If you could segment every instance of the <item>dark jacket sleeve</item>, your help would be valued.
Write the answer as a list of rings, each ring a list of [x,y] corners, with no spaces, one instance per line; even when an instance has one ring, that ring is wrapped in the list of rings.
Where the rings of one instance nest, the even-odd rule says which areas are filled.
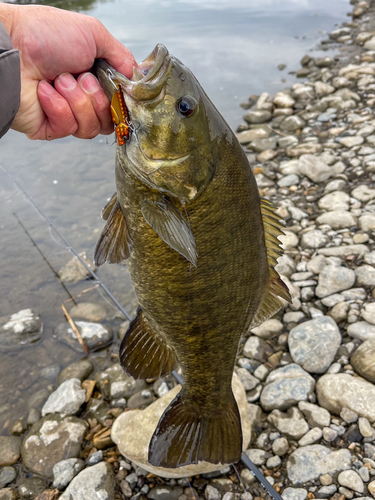
[[[14,119],[19,108],[20,102],[21,81],[20,78],[20,58],[19,51],[13,48],[11,40],[1,21],[0,24],[0,138],[8,131]]]

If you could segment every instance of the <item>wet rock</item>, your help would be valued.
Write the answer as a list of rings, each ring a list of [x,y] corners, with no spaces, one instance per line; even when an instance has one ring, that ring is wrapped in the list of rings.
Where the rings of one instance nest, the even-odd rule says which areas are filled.
[[[113,333],[109,328],[105,327],[99,323],[95,323],[83,321],[76,321],[75,323],[80,334],[87,346],[89,350],[97,349],[106,345],[113,339]],[[78,352],[82,352],[82,347],[79,343],[77,338],[72,329],[68,323],[62,323],[54,330],[54,336],[60,341],[71,347]]]
[[[85,464],[83,460],[76,458],[72,458],[63,460],[54,465],[53,470],[53,487],[61,490],[65,488],[71,481],[85,466]]]
[[[293,407],[288,409],[285,413],[278,410],[273,410],[269,415],[267,419],[270,423],[276,427],[280,432],[284,434],[288,437],[292,439],[299,440],[303,436],[309,431],[309,427],[302,414],[296,407]]]
[[[277,144],[277,137],[271,137],[267,138],[258,138],[253,140],[248,147],[248,149],[250,148],[256,152],[260,153],[269,149],[275,149]]]
[[[115,481],[113,471],[111,465],[105,462],[100,462],[100,463],[85,469],[78,474],[71,482],[66,490],[59,498],[61,500],[81,500],[85,499],[96,500],[115,500]]]
[[[72,363],[65,368],[61,371],[58,377],[58,384],[61,384],[67,380],[72,379],[79,379],[81,382],[87,378],[91,374],[94,369],[93,364],[88,360],[83,360],[76,362]]]
[[[75,255],[58,273],[60,278],[62,282],[67,283],[72,283],[80,281],[87,278],[90,274],[89,272],[79,260]],[[93,272],[96,268],[91,260],[87,256],[86,252],[82,252],[78,254]]]
[[[97,323],[105,319],[107,315],[105,308],[98,304],[94,303],[79,303],[71,308],[69,312],[72,318],[78,318],[85,321]]]
[[[51,381],[55,380],[58,375],[60,371],[60,367],[58,364],[55,364],[44,367],[40,372],[40,376],[45,379],[47,380],[51,380]]]
[[[343,407],[348,408],[356,412],[359,416],[368,418],[370,422],[375,422],[375,386],[367,381],[352,376],[348,374],[340,373],[338,374],[330,374],[324,375],[318,380],[316,388],[317,395],[320,406],[324,407],[331,413],[339,415]]]
[[[251,124],[264,123],[270,121],[272,117],[272,113],[270,111],[264,110],[250,110],[249,112],[245,114],[243,118],[249,123]]]
[[[176,386],[175,388],[149,406],[144,410],[135,410],[122,413],[114,422],[111,435],[112,439],[117,445],[122,454],[137,465],[148,471],[163,477],[169,478],[173,477],[177,478],[184,477],[201,473],[206,473],[222,469],[224,464],[212,464],[205,462],[200,462],[196,465],[189,465],[180,467],[177,469],[168,469],[152,466],[148,461],[148,450],[150,440],[160,418],[166,408],[180,390],[180,386]],[[238,377],[234,373],[232,388],[240,411],[243,435],[243,450],[247,449],[250,438],[251,430],[248,415],[246,396],[244,389]]]
[[[42,479],[38,477],[32,477],[27,479],[22,483],[18,489],[18,492],[21,498],[25,499],[33,500],[47,488],[48,486],[47,482]]]
[[[351,288],[354,284],[355,280],[355,272],[351,269],[329,265],[329,266],[324,267],[319,276],[319,282],[316,288],[315,292],[318,297],[322,298],[337,292]]]
[[[16,477],[16,471],[14,467],[8,466],[6,466],[0,469],[0,488],[4,488],[4,487],[12,482]]]
[[[287,116],[283,121],[280,126],[280,129],[284,132],[294,132],[298,130],[298,129],[302,129],[305,125],[305,121],[300,118],[301,117],[295,116]]]
[[[338,328],[334,320],[326,315],[312,320],[304,322],[291,330],[288,337],[289,350],[294,362],[302,366],[303,369],[310,373],[324,373],[332,363],[341,342],[341,336]]]
[[[354,338],[357,338],[363,341],[370,339],[375,339],[375,326],[365,321],[359,321],[348,325],[347,330],[348,335]]]
[[[60,413],[63,415],[73,415],[77,413],[84,402],[85,401],[86,391],[81,388],[81,383],[79,379],[69,379],[62,383],[49,397],[42,409],[42,416],[53,413]]]
[[[136,393],[132,395],[129,399],[127,403],[128,408],[133,409],[143,409],[150,405],[154,400],[154,396],[153,392],[148,389],[143,389],[143,390]]]
[[[87,429],[87,422],[71,416],[64,418],[56,414],[51,414],[43,418],[33,426],[23,443],[21,452],[24,465],[31,471],[44,477],[52,477],[54,465],[64,459],[73,458],[77,457],[80,451],[84,436]]]
[[[284,367],[279,368],[271,372],[267,378],[261,395],[260,402],[262,406],[266,411],[270,411],[274,409],[284,410],[296,404],[300,401],[308,401],[314,392],[315,381],[309,374],[298,365],[292,363]]]
[[[352,470],[348,470],[341,472],[338,476],[338,481],[340,485],[346,487],[359,493],[363,493],[364,489],[364,485],[362,480],[358,473]]]
[[[49,396],[50,392],[46,389],[41,389],[30,396],[27,403],[28,409],[34,408],[37,409],[41,408]]]
[[[35,314],[31,309],[24,309],[10,316],[0,317],[0,348],[3,349],[18,347],[33,343],[40,339],[42,335],[43,325],[40,316]]]
[[[295,104],[295,100],[294,100],[289,92],[281,91],[280,91],[275,94],[273,101],[274,105],[280,108],[291,108]]]
[[[351,455],[348,449],[333,451],[326,447],[321,445],[310,445],[296,450],[290,455],[287,464],[287,473],[289,478],[294,485],[304,484],[305,482],[317,480],[323,474],[334,474],[340,471],[350,469],[351,465]]]
[[[15,464],[18,460],[20,456],[20,453],[22,441],[20,437],[16,436],[0,436],[0,466],[6,466]]]
[[[367,340],[361,344],[358,348],[352,355],[350,359],[350,362],[356,372],[371,383],[375,384],[375,336],[373,339]]]
[[[255,128],[257,129],[246,130],[235,135],[241,144],[248,144],[254,140],[260,138],[265,138],[269,137],[270,133],[270,130],[266,130],[265,128]]]
[[[372,265],[365,264],[355,269],[356,279],[356,285],[359,286],[369,286],[367,287],[375,286],[375,269]]]

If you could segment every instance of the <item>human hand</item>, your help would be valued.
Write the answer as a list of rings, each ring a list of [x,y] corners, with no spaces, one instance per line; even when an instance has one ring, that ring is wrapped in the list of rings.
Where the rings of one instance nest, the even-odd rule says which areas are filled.
[[[81,138],[94,138],[98,133],[107,134],[113,132],[109,102],[95,76],[88,72],[96,58],[104,58],[117,70],[130,78],[133,68],[136,64],[134,57],[129,50],[113,37],[99,21],[93,17],[44,6],[9,5],[0,3],[0,18],[11,37],[14,48],[20,50],[21,64],[21,101],[19,110],[11,128],[26,134],[31,139],[41,139],[50,140],[71,135]],[[78,76],[77,80],[72,75]]]

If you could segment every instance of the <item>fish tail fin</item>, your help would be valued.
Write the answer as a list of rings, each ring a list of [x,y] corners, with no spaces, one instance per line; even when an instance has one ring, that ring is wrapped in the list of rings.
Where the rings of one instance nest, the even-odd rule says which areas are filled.
[[[168,468],[175,468],[190,464],[197,464],[199,460],[217,464],[235,463],[240,459],[242,451],[242,431],[239,410],[232,392],[229,403],[226,408],[205,415],[204,408],[191,404],[184,390],[180,391],[164,412],[151,439],[148,458],[151,465]]]

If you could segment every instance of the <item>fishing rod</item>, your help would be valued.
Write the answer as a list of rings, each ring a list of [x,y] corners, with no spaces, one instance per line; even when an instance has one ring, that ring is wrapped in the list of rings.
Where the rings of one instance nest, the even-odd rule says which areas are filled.
[[[40,208],[18,183],[6,168],[0,163],[0,168],[6,173],[13,182],[19,192],[23,194],[26,199],[33,207],[40,216],[47,224],[51,228],[52,228],[59,237],[66,245],[66,249],[74,255],[83,265],[94,279],[103,289],[123,315],[130,321],[132,321],[131,317],[113,295],[81,257],[68,241],[52,222],[44,213]],[[281,496],[267,480],[260,470],[255,465],[243,451],[241,458],[242,463],[251,471],[255,478],[259,481],[270,496],[275,500],[283,500]],[[182,385],[183,381],[182,377],[174,370],[172,374],[178,383]]]

